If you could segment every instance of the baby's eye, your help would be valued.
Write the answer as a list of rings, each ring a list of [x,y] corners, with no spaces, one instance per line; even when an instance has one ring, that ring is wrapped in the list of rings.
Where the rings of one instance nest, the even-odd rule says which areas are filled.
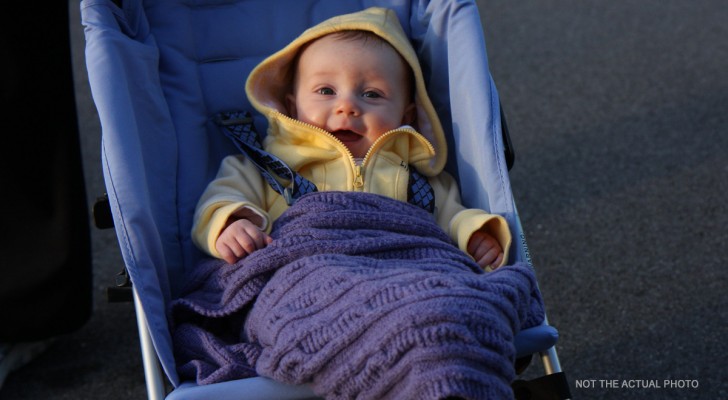
[[[380,94],[374,91],[368,91],[363,94],[363,97],[367,98],[371,98],[373,98],[371,99],[383,97]]]
[[[335,94],[334,90],[330,88],[326,87],[325,87],[317,90],[317,93],[323,95],[331,95]]]

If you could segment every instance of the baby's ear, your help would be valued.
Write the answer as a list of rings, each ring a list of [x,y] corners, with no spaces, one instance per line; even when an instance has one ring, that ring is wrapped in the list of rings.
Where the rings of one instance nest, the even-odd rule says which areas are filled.
[[[402,125],[409,125],[414,126],[416,121],[417,109],[415,102],[412,102],[408,105],[407,105],[404,111],[402,119]]]
[[[297,110],[296,106],[295,95],[291,93],[289,93],[288,95],[287,93],[285,100],[285,104],[288,116],[292,118],[297,119]]]

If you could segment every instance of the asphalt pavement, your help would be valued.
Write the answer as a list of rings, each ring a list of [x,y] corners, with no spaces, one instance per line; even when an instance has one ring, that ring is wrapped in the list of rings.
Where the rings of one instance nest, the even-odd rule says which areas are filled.
[[[728,351],[728,299],[725,295],[728,270],[728,80],[728,6],[723,1],[647,0],[643,1],[549,0],[505,1],[478,1],[484,25],[491,70],[504,105],[517,159],[511,174],[513,190],[547,307],[550,322],[560,330],[559,356],[575,399],[728,399],[728,384],[723,360]],[[10,375],[0,393],[0,400],[41,399],[143,399],[146,393],[134,313],[131,303],[108,303],[103,293],[123,267],[113,232],[93,229],[94,314],[86,325],[74,333],[58,338],[53,346],[33,362]],[[104,192],[100,164],[100,127],[90,95],[83,58],[83,36],[77,1],[69,2],[77,98],[89,204]]]

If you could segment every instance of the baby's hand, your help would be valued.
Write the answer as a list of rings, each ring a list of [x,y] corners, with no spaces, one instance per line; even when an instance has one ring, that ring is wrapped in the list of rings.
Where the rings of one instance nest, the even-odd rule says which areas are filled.
[[[472,256],[480,267],[484,269],[489,266],[493,269],[497,268],[501,263],[504,257],[503,251],[500,245],[496,239],[488,233],[481,231],[476,231],[471,237],[468,243],[467,248],[468,253]]]
[[[246,219],[238,219],[233,222],[222,231],[215,244],[216,249],[227,263],[232,264],[259,249],[261,249],[272,242],[272,238],[264,232],[252,222]]]

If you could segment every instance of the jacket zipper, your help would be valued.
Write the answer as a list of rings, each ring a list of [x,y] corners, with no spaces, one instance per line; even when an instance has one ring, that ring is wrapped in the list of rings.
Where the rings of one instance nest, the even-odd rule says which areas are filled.
[[[362,169],[363,163],[360,165],[354,164],[354,178],[353,187],[356,189],[360,189],[363,187],[364,183],[362,172]]]

